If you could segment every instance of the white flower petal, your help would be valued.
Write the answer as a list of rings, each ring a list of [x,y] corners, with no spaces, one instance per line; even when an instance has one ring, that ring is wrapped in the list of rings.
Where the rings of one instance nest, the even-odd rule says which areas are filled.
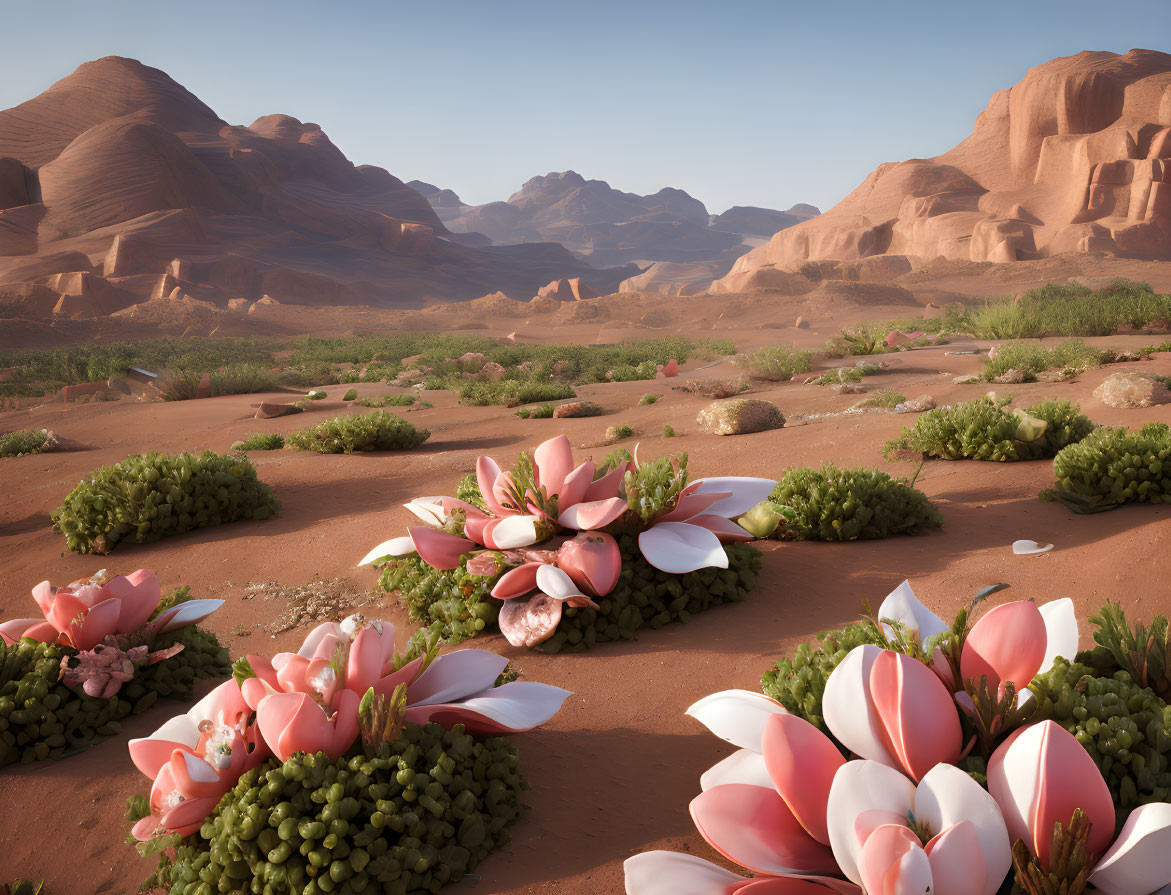
[[[522,548],[534,544],[538,540],[537,517],[529,515],[506,516],[492,529],[491,538],[497,549],[505,550]]]
[[[436,720],[445,726],[463,722],[471,731],[482,730],[494,734],[526,731],[545,723],[557,713],[570,691],[537,682],[518,681],[487,689],[478,695],[454,703],[432,704],[407,707],[406,720],[422,725],[428,720]]]
[[[869,679],[872,667],[881,650],[876,645],[866,644],[853,649],[832,672],[824,688],[822,713],[826,724],[837,739],[850,750],[863,758],[874,760],[895,769],[902,767],[888,749],[880,732],[882,725],[869,694]]]
[[[167,633],[197,623],[224,605],[225,600],[205,599],[198,599],[185,601],[177,606],[175,611],[157,633]]]
[[[1032,555],[1044,553],[1053,549],[1054,545],[1050,544],[1042,546],[1037,541],[1026,539],[1014,541],[1012,547],[1013,553],[1017,555]]]
[[[686,710],[686,714],[696,719],[718,737],[740,748],[760,753],[763,727],[769,716],[786,712],[780,704],[759,692],[734,689],[711,694],[694,703]]]
[[[402,505],[425,524],[431,526],[442,526],[445,520],[446,515],[441,503],[441,497],[420,497]]]
[[[639,547],[644,557],[651,565],[670,574],[681,574],[709,567],[728,569],[728,557],[717,536],[708,529],[680,522],[665,522],[657,524],[638,536]]]
[[[963,820],[967,820],[974,824],[987,871],[985,895],[995,895],[1011,867],[1011,848],[1003,817],[995,799],[969,775],[954,765],[939,764],[927,773],[920,782],[914,797],[914,811],[916,819],[927,822],[934,835]]]
[[[560,601],[565,601],[573,598],[586,596],[577,586],[566,572],[558,567],[550,564],[543,564],[537,569],[536,580],[537,588],[548,596]]]
[[[415,552],[414,542],[408,535],[393,538],[378,545],[359,561],[358,566],[367,565],[381,558],[389,556],[395,557],[407,555]]]
[[[408,688],[408,701],[410,705],[431,704],[454,702],[490,689],[508,664],[508,659],[486,650],[472,649],[462,649],[438,656]]]
[[[765,787],[776,787],[767,772],[762,755],[750,749],[740,749],[710,768],[702,774],[700,780],[701,790],[705,791],[719,785],[739,783]]]
[[[746,882],[745,878],[695,856],[659,850],[635,854],[624,862],[626,895],[726,895],[732,884]]]
[[[762,501],[767,499],[778,483],[774,480],[759,478],[733,476],[702,478],[690,484],[691,493],[700,494],[715,492],[730,492],[731,496],[724,498],[708,508],[704,512],[729,518],[740,516]]]
[[[1038,608],[1044,620],[1047,638],[1046,652],[1039,673],[1044,673],[1050,670],[1056,657],[1061,656],[1072,662],[1077,654],[1079,641],[1078,625],[1073,601],[1067,597],[1046,603]]]
[[[858,862],[862,847],[855,831],[855,821],[862,812],[870,810],[887,810],[904,816],[914,803],[915,787],[909,778],[887,766],[874,761],[859,760],[847,762],[840,768],[834,778],[827,803],[827,822],[831,849],[843,874],[853,882],[861,884]]]
[[[1114,843],[1101,858],[1090,878],[1091,884],[1108,895],[1137,895],[1154,892],[1162,887],[1171,885],[1171,811],[1171,803],[1156,802],[1139,806],[1130,813]]]
[[[921,642],[931,637],[949,630],[949,626],[922,604],[914,594],[908,580],[905,580],[887,596],[879,607],[878,616],[882,628],[888,637],[893,636],[893,630],[889,625],[882,623],[882,619],[891,619],[901,623],[908,630],[918,631]]]

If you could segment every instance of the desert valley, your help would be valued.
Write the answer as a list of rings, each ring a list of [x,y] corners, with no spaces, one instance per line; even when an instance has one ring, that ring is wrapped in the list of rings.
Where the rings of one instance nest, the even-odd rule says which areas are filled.
[[[711,207],[676,185],[640,196],[604,170],[536,173],[507,199],[471,205],[454,190],[347,158],[319,125],[279,113],[232,125],[166,72],[123,56],[95,59],[0,117],[0,808],[0,891],[71,895],[366,892],[609,893],[636,895],[1171,894],[1171,55],[1137,48],[1044,59],[990,97],[963,142],[935,157],[882,162],[837,205]]]

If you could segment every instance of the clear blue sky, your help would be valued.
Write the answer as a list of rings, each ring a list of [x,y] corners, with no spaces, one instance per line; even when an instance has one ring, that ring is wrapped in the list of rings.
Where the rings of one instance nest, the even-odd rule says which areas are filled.
[[[1034,64],[1087,49],[1123,52],[1135,46],[1171,52],[1170,0],[1011,0],[889,0],[885,3],[848,0],[724,0],[660,2],[596,0],[416,0],[412,2],[156,0],[39,0],[8,11],[0,1],[0,108],[9,108],[41,91],[85,61],[107,55],[127,55],[167,71],[234,125],[277,112],[317,122],[354,162],[381,165],[406,181],[416,178],[454,189],[471,204],[506,198],[532,175],[570,168],[639,194],[669,186],[684,188],[718,212],[735,203],[786,208],[797,201],[832,206],[880,162],[938,154],[964,138],[994,90],[1012,85]]]

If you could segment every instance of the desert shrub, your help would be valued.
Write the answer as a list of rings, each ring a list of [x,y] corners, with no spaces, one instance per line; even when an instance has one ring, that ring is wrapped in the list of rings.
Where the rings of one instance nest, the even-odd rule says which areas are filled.
[[[374,397],[364,396],[356,398],[353,402],[355,405],[373,408],[393,406],[410,406],[414,404],[416,399],[414,395],[388,395],[380,397]]]
[[[608,380],[615,382],[639,381],[655,379],[657,374],[657,365],[652,361],[648,360],[636,365],[620,365],[609,371]]]
[[[716,605],[743,600],[753,586],[760,567],[760,552],[745,544],[725,545],[729,560],[729,569],[703,569],[683,575],[667,574],[656,569],[643,558],[633,534],[618,535],[622,566],[618,582],[609,595],[595,599],[600,609],[566,607],[554,636],[535,648],[547,652],[585,648],[601,642],[635,639],[637,631],[645,625],[656,629],[672,621],[686,622],[696,613]],[[388,593],[398,593],[411,621],[425,627],[412,638],[413,645],[437,635],[454,644],[474,636],[495,623],[500,603],[488,596],[498,576],[469,575],[465,556],[456,570],[436,570],[415,556],[390,561],[381,574],[380,587]]]
[[[199,830],[185,838],[167,837],[167,853],[157,847],[144,849],[144,854],[158,854],[158,867],[142,889],[182,892],[206,890],[208,878],[220,879],[225,891],[244,891],[230,880],[250,880],[258,892],[375,892],[430,893],[461,879],[510,837],[506,826],[525,814],[519,795],[528,787],[520,774],[517,745],[505,737],[472,737],[460,723],[445,731],[439,724],[406,724],[398,739],[367,754],[359,750],[334,762],[326,753],[295,753],[286,763],[272,757],[240,777]],[[131,798],[130,821],[150,814],[145,796]]]
[[[886,345],[885,339],[891,327],[882,323],[867,323],[848,330],[843,330],[840,335],[829,341],[825,347],[825,353],[830,357],[866,356],[884,353],[894,350]]]
[[[15,457],[38,453],[44,449],[48,441],[48,434],[46,430],[40,429],[24,429],[0,435],[0,458]]]
[[[65,535],[69,549],[76,553],[108,553],[123,539],[132,535],[138,543],[147,543],[194,529],[245,519],[266,520],[281,507],[271,488],[258,480],[255,468],[243,457],[206,452],[163,455],[154,452],[130,457],[114,465],[101,467],[77,485],[51,515],[55,530]]]
[[[358,398],[358,393],[356,389],[350,388],[344,395],[342,400],[346,402],[351,402]]]
[[[814,384],[821,385],[836,385],[844,383],[860,383],[866,373],[871,371],[860,367],[843,367],[824,372],[814,380]]]
[[[624,462],[633,462],[633,457],[629,450],[625,448],[617,448],[607,454],[601,464],[596,467],[595,474],[595,480],[611,472]]]
[[[1050,370],[1059,370],[1078,373],[1113,361],[1116,355],[1112,350],[1092,347],[1079,340],[1068,340],[1050,349],[1036,343],[1021,342],[1002,345],[997,349],[996,355],[988,360],[981,375],[986,381],[991,381],[1010,370],[1018,370],[1025,374],[1026,381],[1034,381],[1038,373]]]
[[[314,426],[301,429],[288,436],[287,442],[289,446],[300,450],[309,450],[324,454],[352,453],[357,451],[396,450],[414,448],[426,441],[430,434],[428,429],[419,430],[402,418],[384,411],[378,411],[365,415],[332,418]]]
[[[234,443],[230,448],[235,451],[244,452],[258,450],[277,450],[283,448],[285,444],[285,437],[278,433],[253,433],[242,440]]]
[[[224,395],[254,393],[272,391],[278,389],[278,385],[273,375],[268,369],[252,363],[229,365],[210,372],[210,382],[212,394],[216,396]]]
[[[1164,701],[1171,699],[1171,642],[1167,617],[1159,615],[1153,619],[1149,628],[1141,622],[1130,625],[1120,603],[1108,602],[1097,614],[1089,619],[1096,629],[1093,636],[1097,646],[1079,656],[1079,660],[1094,667],[1100,675],[1113,675],[1120,671],[1126,672],[1137,685],[1151,689]]]
[[[524,382],[516,380],[504,380],[497,382],[468,381],[459,386],[459,403],[469,406],[489,406],[500,405],[512,407],[524,404],[572,398],[576,397],[576,393],[572,386],[555,382]]]
[[[524,419],[541,419],[552,418],[554,414],[554,407],[550,404],[545,404],[535,408],[524,408],[517,410],[515,415]]]
[[[1053,456],[1072,439],[1083,437],[1094,428],[1087,418],[1080,415],[1080,407],[1067,401],[1044,401],[1026,410],[1006,411],[1007,399],[993,400],[987,397],[934,409],[921,415],[913,427],[905,428],[900,436],[886,444],[883,455],[891,460],[895,451],[907,450],[948,460],[967,459],[1005,461],[1036,459]],[[1046,425],[1042,427],[1035,425],[1038,420]]]
[[[1158,504],[1171,502],[1171,428],[1161,423],[1150,423],[1133,433],[1124,428],[1098,428],[1082,439],[1063,448],[1054,459],[1055,485],[1042,497],[1058,500],[1077,513],[1093,513],[1114,509],[1126,503],[1148,502]]]
[[[1148,284],[1119,279],[1103,289],[1094,290],[1077,283],[1050,284],[1024,293],[1018,302],[1008,299],[987,303],[983,308],[972,311],[963,325],[956,327],[982,338],[1007,339],[1039,338],[1052,335],[1085,337],[1111,335],[1123,325],[1138,327],[1154,324],[1171,325],[1171,295],[1157,295]]]
[[[120,732],[120,719],[148,710],[160,697],[187,701],[191,700],[195,678],[222,678],[230,672],[227,650],[222,648],[214,635],[193,625],[156,638],[152,648],[163,648],[179,642],[184,648],[174,656],[140,669],[112,698],[96,698],[71,689],[61,681],[61,659],[77,651],[58,643],[50,644],[24,639],[8,647],[0,642],[0,717],[4,722],[0,735],[0,767],[19,761],[24,763],[51,758],[58,759]]]
[[[659,400],[660,396],[648,393],[643,395],[642,395],[638,402],[638,406],[646,406],[654,404]]]
[[[906,396],[893,389],[885,389],[866,397],[858,402],[855,407],[864,409],[869,408],[886,409],[890,410],[907,400]]]
[[[309,401],[324,400],[327,396],[324,391],[316,390],[310,390],[302,399],[302,401]]]
[[[617,424],[608,428],[606,432],[606,439],[612,441],[620,441],[634,436],[634,429],[630,426],[626,424]]]
[[[677,434],[675,429],[669,424],[665,424],[663,428],[663,437],[667,438],[671,438],[676,437]]]
[[[752,378],[770,381],[789,381],[797,374],[809,372],[811,365],[811,355],[790,346],[779,345],[759,349],[753,353],[739,356],[735,359],[736,366]]]
[[[840,468],[827,461],[820,468],[798,467],[786,470],[770,496],[770,501],[794,511],[782,520],[776,536],[787,539],[840,541],[884,538],[893,534],[915,534],[943,526],[943,517],[923,493],[879,470],[862,468]]]
[[[202,378],[202,374],[195,370],[171,369],[165,377],[161,377],[156,387],[164,401],[178,401],[195,399],[198,395],[199,388]]]

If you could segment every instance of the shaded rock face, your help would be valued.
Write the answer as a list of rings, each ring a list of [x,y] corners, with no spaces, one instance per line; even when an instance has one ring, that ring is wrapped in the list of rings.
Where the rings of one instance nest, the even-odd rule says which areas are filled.
[[[318,125],[283,115],[264,116],[246,127],[230,125],[163,72],[127,58],[109,57],[85,64],[35,98],[0,113],[0,287],[47,282],[49,277],[84,272],[93,277],[80,292],[62,291],[64,313],[87,316],[113,313],[134,304],[176,294],[225,305],[229,298],[255,300],[266,294],[284,304],[366,304],[408,308],[428,301],[466,299],[499,289],[529,296],[551,279],[589,274],[601,289],[613,290],[631,271],[600,273],[556,244],[481,247],[453,238],[425,197],[381,168],[350,163]],[[423,184],[437,205],[461,207],[458,195]]]
[[[710,216],[704,204],[680,189],[666,188],[645,196],[619,191],[602,180],[588,180],[572,170],[534,177],[507,200],[476,206],[461,205],[454,193],[418,180],[409,184],[425,197],[449,229],[460,234],[481,233],[497,244],[517,244],[544,240],[555,241],[601,265],[618,265],[634,261],[703,262],[723,259],[728,263],[748,249],[743,237],[766,237],[818,214],[814,207],[800,204],[787,212],[751,207],[735,207],[722,215]]]
[[[1171,260],[1171,54],[1134,49],[1123,55],[1094,51],[1056,59],[1031,69],[1021,82],[994,95],[967,140],[939,157],[882,164],[845,200],[818,217],[777,233],[768,243],[739,258],[717,287],[730,292],[752,283],[755,272],[765,268],[795,269],[805,262],[827,259],[854,260],[885,254],[984,262],[1028,260],[1066,252],[1108,252],[1125,257]]]
[[[1135,372],[1121,372],[1109,375],[1093,392],[1094,397],[1108,406],[1116,408],[1145,408],[1157,404],[1164,404],[1171,400],[1171,391],[1161,382],[1148,375]]]
[[[778,408],[770,402],[757,399],[740,399],[738,400],[718,400],[699,412],[697,422],[706,433],[717,435],[732,435],[749,434],[784,427],[785,419]]]

